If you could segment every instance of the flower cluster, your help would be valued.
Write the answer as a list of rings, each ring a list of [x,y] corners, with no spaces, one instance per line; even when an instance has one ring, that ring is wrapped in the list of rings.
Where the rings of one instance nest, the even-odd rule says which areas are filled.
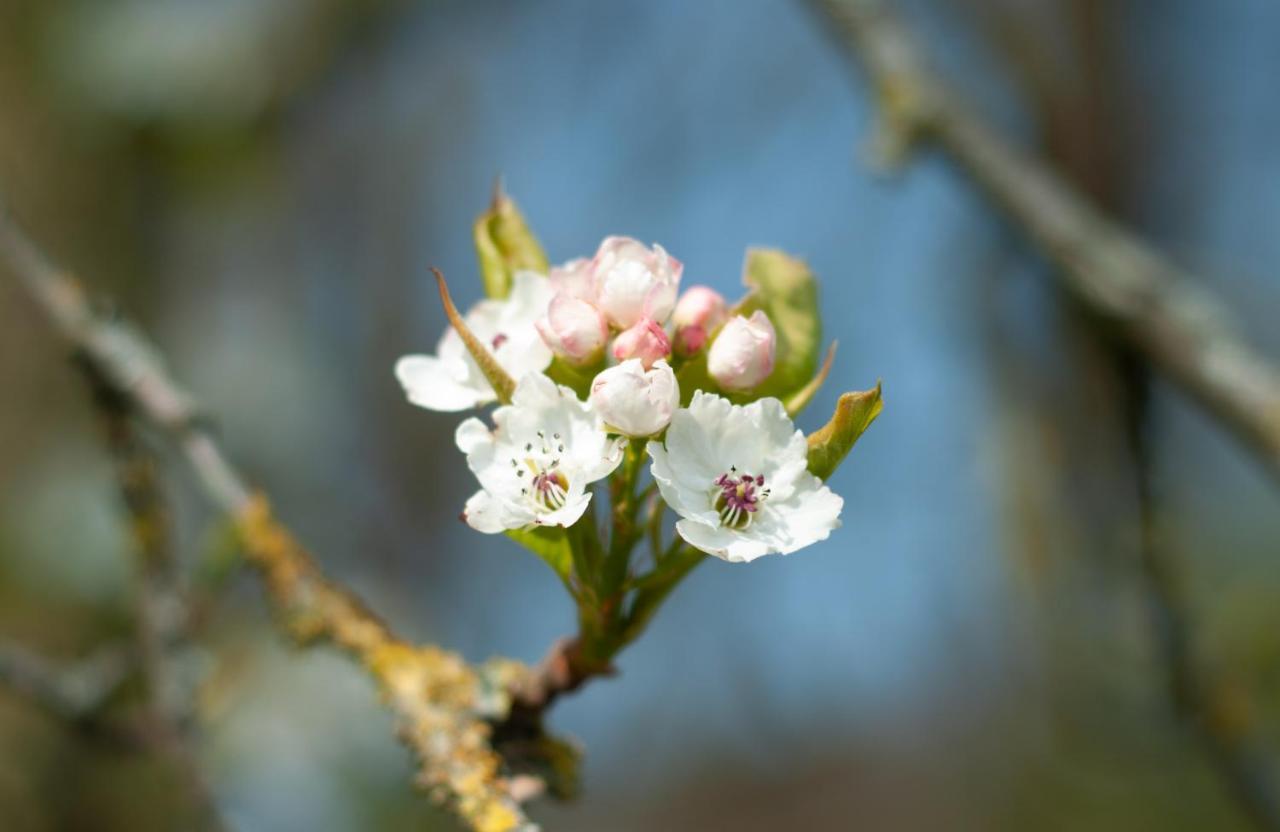
[[[584,623],[605,616],[594,625],[600,661],[632,638],[654,606],[704,553],[732,562],[747,562],[771,553],[787,554],[826,538],[840,523],[842,501],[824,482],[880,409],[879,389],[842,395],[831,422],[807,437],[792,420],[809,403],[830,370],[832,352],[820,368],[816,283],[804,264],[777,251],[748,252],[745,298],[733,304],[708,285],[680,289],[685,266],[661,247],[618,236],[605,238],[593,255],[551,266],[510,201],[503,196],[477,224],[476,237],[488,297],[459,316],[437,272],[451,325],[433,355],[405,355],[394,369],[412,404],[439,411],[459,411],[499,402],[488,421],[471,416],[456,429],[456,440],[480,486],[462,512],[466,523],[481,533],[507,533],[551,563],[584,608]],[[591,501],[602,498],[602,480],[608,480],[609,512],[603,538]],[[647,537],[651,550],[648,573],[632,560],[632,551]],[[663,542],[667,509],[676,514],[671,544]]]

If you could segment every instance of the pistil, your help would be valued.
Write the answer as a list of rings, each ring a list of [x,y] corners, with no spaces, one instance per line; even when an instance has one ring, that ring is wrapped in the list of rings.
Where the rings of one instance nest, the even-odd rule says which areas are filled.
[[[713,506],[717,512],[722,525],[730,529],[741,530],[750,526],[765,499],[769,496],[769,489],[765,488],[765,475],[738,474],[736,466],[721,475],[713,482]]]

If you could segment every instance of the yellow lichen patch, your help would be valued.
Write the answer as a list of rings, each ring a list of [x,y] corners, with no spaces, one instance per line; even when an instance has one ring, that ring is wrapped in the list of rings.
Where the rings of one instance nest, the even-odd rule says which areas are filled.
[[[502,759],[490,744],[490,720],[504,716],[510,697],[493,695],[493,679],[484,678],[457,654],[432,646],[414,646],[396,637],[377,616],[349,592],[324,578],[309,555],[273,517],[266,501],[258,496],[238,518],[237,527],[247,560],[263,573],[273,605],[293,636],[302,643],[328,642],[343,649],[360,661],[377,683],[386,704],[396,714],[398,735],[420,761],[417,781],[436,800],[451,808],[477,832],[505,832],[534,828],[523,815],[502,772]],[[528,670],[515,661],[503,660],[487,665],[501,678],[515,678]]]

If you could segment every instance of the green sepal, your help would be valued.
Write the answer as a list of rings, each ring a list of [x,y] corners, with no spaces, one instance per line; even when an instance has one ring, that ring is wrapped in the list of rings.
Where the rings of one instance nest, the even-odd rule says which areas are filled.
[[[677,383],[679,388],[682,407],[687,407],[691,401],[695,392],[701,390],[719,395],[724,395],[715,381],[710,377],[707,367],[707,355],[708,349],[704,347],[696,355],[685,360],[676,372]]]
[[[833,341],[828,350],[822,366],[814,377],[803,387],[797,391],[784,401],[784,406],[789,416],[794,419],[806,408],[827,378],[833,365],[838,343]]]
[[[522,270],[531,270],[545,275],[549,268],[547,257],[539,242],[530,230],[514,201],[499,188],[495,186],[495,192],[489,209],[478,217],[472,229],[486,295],[491,298],[504,299],[510,292],[515,272]]]
[[[821,339],[821,328],[816,279],[804,262],[781,251],[772,249],[750,249],[747,254],[744,281],[750,292],[733,312],[748,317],[756,310],[763,310],[773,324],[777,338],[774,370],[759,387],[749,392],[751,399],[773,396],[784,400],[809,383],[817,371]]]
[[[583,367],[575,366],[557,355],[544,373],[556,383],[572,388],[580,400],[586,400],[590,392],[590,386],[599,370],[603,369],[603,359],[595,364]]]
[[[877,383],[875,389],[858,392],[848,392],[842,395],[838,401],[833,417],[828,423],[808,437],[808,470],[820,479],[825,480],[830,477],[861,436],[882,410],[881,384]]]
[[[517,382],[504,370],[490,351],[472,332],[452,301],[445,278],[440,270],[433,267],[432,271],[436,278],[443,307],[450,324],[457,332],[471,356],[494,391],[500,404],[510,404]]]
[[[567,585],[573,570],[573,557],[572,546],[566,529],[558,526],[541,526],[527,529],[521,529],[506,531],[507,536],[531,551],[551,567]]]

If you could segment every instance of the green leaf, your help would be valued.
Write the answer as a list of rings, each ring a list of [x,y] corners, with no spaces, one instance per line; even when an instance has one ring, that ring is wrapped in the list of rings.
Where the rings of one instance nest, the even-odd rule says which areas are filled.
[[[508,537],[530,550],[550,566],[565,583],[569,582],[573,567],[573,554],[567,531],[562,527],[541,526],[530,529],[512,530],[507,532]]]
[[[436,278],[441,299],[447,317],[453,327],[457,331],[468,351],[493,389],[500,403],[510,404],[516,385],[515,380],[504,370],[490,351],[471,331],[458,311],[451,298],[445,278],[439,269],[433,267],[432,271]]]
[[[860,437],[881,412],[883,406],[880,382],[874,389],[860,392],[848,392],[842,395],[838,401],[833,417],[828,423],[808,437],[808,470],[823,481],[830,477]]]
[[[473,229],[476,248],[486,295],[492,298],[503,299],[509,294],[515,272],[522,270],[532,270],[545,275],[548,270],[548,260],[540,244],[528,227],[522,215],[512,199],[502,192],[501,187],[496,187],[490,209],[477,218]]]
[[[759,308],[767,314],[777,333],[777,347],[775,369],[762,385],[751,393],[751,399],[772,396],[784,399],[799,390],[815,376],[820,351],[821,329],[816,280],[805,263],[778,250],[768,249],[748,250],[744,280],[751,292],[734,312],[747,317]]]

